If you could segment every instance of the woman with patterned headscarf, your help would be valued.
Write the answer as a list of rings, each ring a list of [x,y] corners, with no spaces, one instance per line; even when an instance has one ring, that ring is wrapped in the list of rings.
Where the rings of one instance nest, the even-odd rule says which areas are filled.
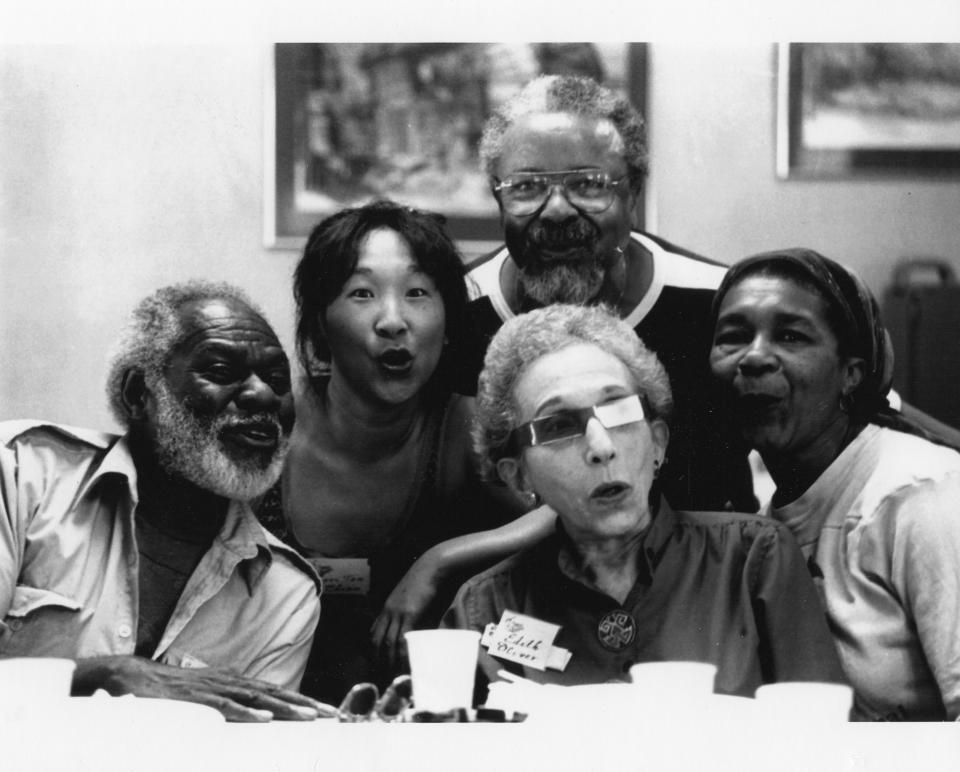
[[[795,532],[815,577],[821,579],[825,607],[845,672],[856,692],[854,717],[868,719],[955,720],[960,714],[960,486],[960,454],[940,444],[888,404],[893,355],[872,294],[851,271],[811,250],[789,249],[752,256],[734,266],[725,277],[715,300],[715,333],[711,356],[712,371],[726,387],[731,412],[746,439],[759,451],[777,487],[768,512]]]

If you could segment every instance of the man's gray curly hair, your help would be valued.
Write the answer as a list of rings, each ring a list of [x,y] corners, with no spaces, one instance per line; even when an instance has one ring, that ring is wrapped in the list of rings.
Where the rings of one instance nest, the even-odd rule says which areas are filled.
[[[130,314],[119,339],[111,351],[106,387],[109,408],[117,421],[125,427],[130,423],[121,396],[124,375],[131,369],[138,369],[143,372],[148,385],[156,384],[162,377],[170,356],[180,341],[184,332],[178,311],[187,302],[220,299],[237,301],[247,306],[255,313],[265,320],[263,312],[242,290],[230,284],[200,280],[191,280],[186,282],[160,288],[140,301]]]
[[[627,166],[630,189],[635,194],[640,191],[648,172],[648,155],[644,119],[628,100],[589,78],[578,76],[547,75],[534,79],[492,115],[486,122],[479,148],[479,152],[482,171],[489,177],[495,176],[496,165],[502,153],[504,137],[514,123],[527,115],[550,112],[568,113],[592,118],[609,120],[617,130],[624,144],[623,156]]]
[[[631,327],[603,306],[585,306],[558,304],[534,310],[507,321],[494,336],[487,351],[479,381],[476,409],[472,430],[473,443],[485,480],[497,480],[496,462],[508,455],[509,434],[520,424],[514,390],[526,369],[539,358],[569,346],[584,343],[591,344],[616,357],[626,366],[639,393],[644,395],[653,417],[667,421],[674,405],[669,380],[662,364],[637,336]]]

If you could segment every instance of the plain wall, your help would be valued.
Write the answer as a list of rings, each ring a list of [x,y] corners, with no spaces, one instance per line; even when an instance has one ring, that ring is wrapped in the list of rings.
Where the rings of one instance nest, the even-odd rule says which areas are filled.
[[[133,303],[159,285],[194,276],[226,280],[243,286],[260,302],[289,350],[293,323],[290,277],[297,253],[264,249],[262,235],[264,76],[269,47],[7,47],[0,47],[0,419],[34,417],[103,428],[114,427],[102,397],[107,348]],[[893,263],[904,254],[933,254],[951,257],[960,269],[960,182],[780,181],[774,174],[775,47],[771,44],[742,44],[720,49],[654,43],[650,58],[651,229],[678,243],[727,262],[752,252],[780,246],[808,245],[856,266],[876,292],[885,286]]]
[[[716,48],[657,44],[651,46],[649,109],[651,164],[650,187],[652,218],[661,236],[728,264],[755,252],[791,246],[808,246],[855,268],[878,296],[888,284],[894,263],[906,256],[929,255],[948,259],[960,273],[960,179],[934,181],[915,176],[883,179],[783,180],[776,177],[776,45],[748,43]]]
[[[0,418],[35,417],[105,428],[114,426],[102,396],[107,348],[133,304],[156,287],[195,276],[228,281],[244,287],[262,306],[289,351],[293,318],[290,279],[297,254],[264,249],[262,232],[264,70],[268,47],[154,47],[46,47],[0,48],[0,363]]]

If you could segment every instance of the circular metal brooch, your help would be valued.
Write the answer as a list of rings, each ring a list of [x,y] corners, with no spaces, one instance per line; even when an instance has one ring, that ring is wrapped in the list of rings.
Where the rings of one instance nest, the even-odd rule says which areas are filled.
[[[597,635],[600,642],[606,649],[613,651],[619,651],[630,645],[636,637],[637,628],[635,620],[627,611],[619,609],[607,613],[600,620],[597,630]]]

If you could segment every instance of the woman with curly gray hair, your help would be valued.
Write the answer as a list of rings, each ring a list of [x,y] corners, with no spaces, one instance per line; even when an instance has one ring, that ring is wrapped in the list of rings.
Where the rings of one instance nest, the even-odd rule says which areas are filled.
[[[553,645],[571,655],[544,670],[495,659],[493,651],[480,653],[481,676],[492,680],[504,666],[534,681],[572,685],[625,679],[630,666],[643,661],[690,660],[714,663],[718,669],[716,688],[721,693],[751,695],[760,684],[784,680],[840,681],[842,676],[816,592],[796,544],[785,527],[754,515],[674,511],[656,492],[656,479],[667,449],[671,392],[664,368],[627,325],[602,307],[554,305],[516,317],[501,328],[488,349],[478,395],[473,441],[488,475],[495,474],[523,499],[543,502],[558,513],[554,535],[469,580],[461,589],[441,625],[482,631],[510,610],[560,626]]]

